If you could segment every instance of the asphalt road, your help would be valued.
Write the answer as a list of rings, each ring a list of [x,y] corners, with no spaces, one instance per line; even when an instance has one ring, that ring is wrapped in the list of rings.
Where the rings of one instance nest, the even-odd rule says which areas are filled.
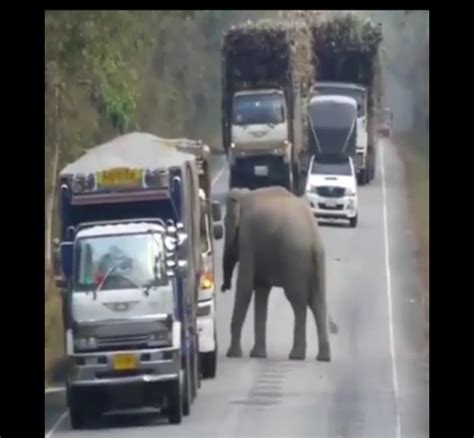
[[[328,287],[330,310],[339,327],[339,333],[332,336],[332,363],[316,362],[317,344],[315,324],[309,312],[307,324],[308,347],[306,361],[298,362],[287,360],[292,341],[293,323],[292,312],[280,289],[274,289],[270,295],[267,337],[268,358],[264,360],[248,358],[253,342],[253,305],[249,310],[242,334],[244,357],[240,359],[225,359],[230,337],[230,320],[233,304],[233,292],[218,293],[218,333],[220,353],[217,379],[204,382],[190,415],[178,426],[172,426],[150,414],[131,415],[106,419],[97,429],[79,432],[71,431],[64,403],[64,391],[46,395],[45,434],[49,437],[102,437],[209,436],[232,437],[236,436],[327,437],[428,437],[428,383],[423,376],[419,352],[421,311],[417,296],[418,278],[416,274],[414,238],[410,231],[406,195],[403,183],[403,170],[392,145],[387,142],[382,146],[377,177],[373,183],[359,190],[360,210],[358,227],[323,226],[322,231],[327,253]],[[216,167],[213,190],[217,199],[223,200],[227,191],[228,169]],[[217,283],[220,288],[222,242],[218,242],[216,251]]]

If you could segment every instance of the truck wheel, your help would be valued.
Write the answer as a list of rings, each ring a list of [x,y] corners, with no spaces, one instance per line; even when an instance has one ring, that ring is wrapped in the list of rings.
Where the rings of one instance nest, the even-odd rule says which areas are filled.
[[[179,424],[182,422],[183,412],[183,392],[182,377],[177,380],[172,382],[168,390],[167,399],[167,414],[170,424]]]
[[[184,415],[186,416],[190,415],[192,400],[191,381],[190,383],[191,377],[191,371],[190,367],[184,370],[183,387],[182,410]]]
[[[374,162],[371,167],[371,174],[370,176],[371,180],[374,180],[376,176],[376,166]]]
[[[199,346],[198,335],[196,335],[195,338],[193,350],[194,352],[191,362],[192,370],[192,383],[191,387],[192,391],[192,400],[194,400],[197,396],[198,391],[200,384],[199,358]]]
[[[85,428],[87,420],[85,411],[83,407],[84,405],[76,392],[75,392],[69,387],[67,391],[68,395],[69,413],[71,428],[74,430],[80,430]]]
[[[203,378],[207,379],[211,378],[215,378],[216,374],[217,364],[217,350],[213,351],[204,353],[202,355],[202,372]]]
[[[362,169],[359,174],[357,178],[357,181],[360,186],[364,186],[366,183],[366,178],[367,180],[366,174],[366,170],[364,169]]]
[[[357,213],[355,217],[354,215],[354,217],[349,219],[349,224],[351,228],[356,228],[358,221],[358,217]]]

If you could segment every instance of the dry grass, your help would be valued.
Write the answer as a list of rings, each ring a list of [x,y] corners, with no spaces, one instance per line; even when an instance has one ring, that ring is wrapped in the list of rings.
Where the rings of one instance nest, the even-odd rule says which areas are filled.
[[[54,284],[53,276],[49,269],[46,269],[45,274],[45,384],[51,383],[57,368],[63,357],[63,338],[62,334],[63,330],[61,314],[61,297]]]
[[[420,276],[421,284],[420,297],[422,305],[424,333],[424,351],[427,359],[429,352],[429,156],[428,139],[422,136],[410,134],[401,136],[395,140],[400,147],[398,148],[400,156],[405,165],[405,169],[406,181],[409,199],[410,210],[417,239],[418,247],[416,256]]]

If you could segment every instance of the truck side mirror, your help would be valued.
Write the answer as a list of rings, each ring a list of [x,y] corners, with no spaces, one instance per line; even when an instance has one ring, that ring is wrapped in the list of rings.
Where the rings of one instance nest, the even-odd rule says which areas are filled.
[[[62,271],[63,275],[67,278],[71,277],[73,273],[73,242],[64,242],[60,244],[60,254]]]
[[[222,219],[222,211],[220,203],[216,201],[213,201],[212,204],[212,213],[213,221],[218,222],[220,222]]]
[[[213,227],[213,232],[214,238],[215,240],[219,240],[222,239],[224,233],[223,228],[224,227],[220,224],[215,224]]]

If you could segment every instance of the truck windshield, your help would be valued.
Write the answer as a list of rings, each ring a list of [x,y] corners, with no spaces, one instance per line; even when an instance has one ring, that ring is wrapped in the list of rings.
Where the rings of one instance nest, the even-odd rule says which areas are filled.
[[[316,102],[310,104],[308,109],[312,125],[317,129],[350,129],[356,120],[356,111],[354,106],[333,102]]]
[[[101,291],[113,289],[124,289],[140,287],[146,287],[152,284],[158,286],[168,285],[169,279],[166,274],[164,242],[160,234],[126,234],[120,235],[91,237],[79,239],[76,246],[74,291],[91,291],[96,290],[97,286],[102,283]]]
[[[348,159],[347,161],[344,161],[332,163],[322,163],[314,161],[311,171],[311,174],[316,175],[332,175],[351,176],[352,172],[351,171],[351,167]]]
[[[273,124],[280,124],[285,121],[284,98],[282,94],[273,93],[273,94],[240,95],[234,96],[233,107],[233,124],[236,125]]]
[[[358,117],[365,117],[365,106],[366,92],[363,90],[348,88],[344,87],[328,86],[323,86],[319,87],[316,87],[317,95],[339,95],[351,97],[355,99],[357,103],[358,107]]]

